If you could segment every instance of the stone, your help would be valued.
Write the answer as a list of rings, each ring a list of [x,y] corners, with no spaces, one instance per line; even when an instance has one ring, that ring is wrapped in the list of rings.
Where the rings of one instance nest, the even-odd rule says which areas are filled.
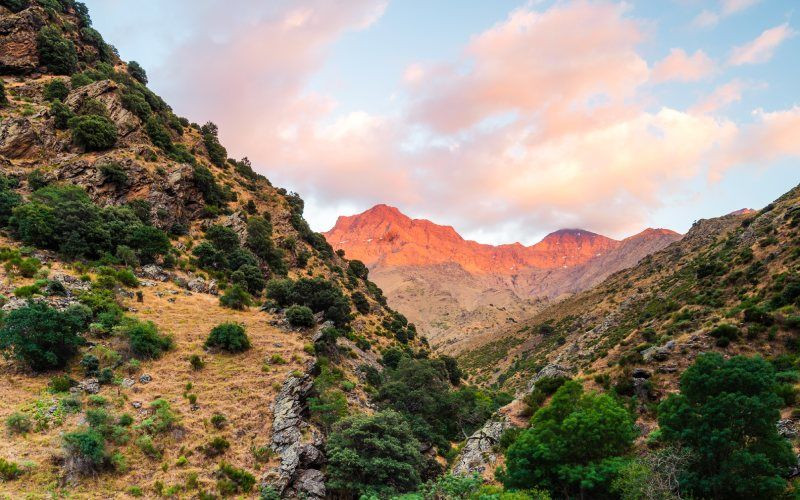
[[[39,64],[36,35],[46,21],[32,9],[27,9],[15,14],[4,14],[0,19],[0,73],[7,75],[14,74],[19,75],[32,73],[38,68]]]
[[[142,407],[142,403],[138,401],[133,401],[131,404],[134,409],[141,409]]]
[[[505,415],[497,415],[485,423],[483,427],[475,432],[466,440],[458,459],[452,471],[453,475],[468,476],[476,473],[481,474],[492,464],[496,461],[497,456],[494,450],[504,431],[511,427],[510,419]]]
[[[314,469],[306,469],[298,472],[297,477],[294,482],[294,486],[301,498],[316,499],[324,499],[326,494],[325,481],[325,476],[321,471]]]
[[[85,392],[88,394],[97,394],[100,390],[100,385],[98,379],[94,378],[90,378],[79,382],[77,386],[78,390]]]
[[[190,291],[197,293],[204,293],[214,295],[218,295],[218,287],[216,281],[212,280],[208,282],[204,279],[200,277],[189,280],[186,286]]]
[[[142,267],[138,275],[144,278],[162,282],[167,281],[169,277],[162,268],[153,264],[149,264]]]
[[[797,437],[798,433],[797,427],[795,423],[792,419],[781,419],[776,423],[776,427],[779,435],[785,438],[789,438],[789,439]]]
[[[675,348],[676,344],[674,340],[670,340],[662,346],[655,346],[645,349],[642,353],[643,360],[646,362],[657,361],[663,361],[667,359]]]
[[[139,382],[142,384],[147,384],[152,381],[152,376],[148,374],[144,374],[139,377]]]
[[[130,388],[134,386],[136,382],[132,379],[128,378],[124,378],[121,383],[122,388]]]
[[[643,368],[635,368],[632,373],[632,377],[635,379],[647,379],[651,377],[651,373],[647,370]]]

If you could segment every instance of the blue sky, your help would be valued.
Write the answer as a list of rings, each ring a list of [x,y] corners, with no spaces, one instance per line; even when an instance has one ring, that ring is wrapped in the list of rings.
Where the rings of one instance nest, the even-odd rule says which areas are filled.
[[[411,215],[454,226],[463,236],[489,243],[519,241],[530,244],[559,227],[579,227],[619,238],[651,225],[685,232],[694,220],[767,203],[800,182],[797,160],[800,150],[800,124],[797,91],[800,87],[800,24],[794,18],[795,1],[746,0],[576,1],[418,1],[353,0],[346,3],[320,0],[223,2],[219,1],[87,0],[95,26],[126,60],[138,60],[149,72],[151,85],[181,114],[196,122],[215,120],[231,156],[246,156],[275,183],[300,192],[307,201],[306,216],[316,230],[328,230],[338,215],[356,213],[384,201]]]

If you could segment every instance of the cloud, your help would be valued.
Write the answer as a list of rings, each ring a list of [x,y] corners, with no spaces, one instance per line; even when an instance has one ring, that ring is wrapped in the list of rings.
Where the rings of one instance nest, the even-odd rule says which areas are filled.
[[[712,74],[714,70],[714,62],[702,50],[698,50],[691,56],[686,53],[683,49],[673,48],[668,56],[656,64],[653,69],[652,78],[653,82],[663,82],[673,80],[677,81],[688,82],[700,80]]]
[[[692,26],[699,28],[705,28],[712,27],[719,23],[722,19],[731,15],[745,10],[760,2],[762,0],[720,0],[719,10],[717,11],[706,9],[702,10],[692,21]]]
[[[777,47],[785,41],[797,34],[786,22],[784,24],[768,29],[763,32],[754,40],[746,44],[734,48],[729,59],[729,64],[736,66],[747,64],[754,64],[767,62],[772,58]]]
[[[716,88],[708,95],[703,98],[691,108],[693,113],[711,113],[719,110],[730,104],[740,101],[744,91],[759,88],[764,88],[766,85],[762,83],[757,84],[750,82],[746,82],[738,79],[734,79]]]
[[[513,11],[506,20],[475,37],[465,49],[463,60],[455,64],[441,65],[424,81],[425,92],[416,95],[411,117],[430,126],[439,132],[453,133],[496,115],[513,111],[534,112],[549,108],[564,108],[574,105],[581,106],[595,99],[621,100],[632,95],[637,87],[648,78],[647,62],[636,53],[635,46],[644,38],[643,31],[638,23],[623,16],[626,7],[608,2],[586,2],[580,1],[558,5],[541,12],[525,8]]]

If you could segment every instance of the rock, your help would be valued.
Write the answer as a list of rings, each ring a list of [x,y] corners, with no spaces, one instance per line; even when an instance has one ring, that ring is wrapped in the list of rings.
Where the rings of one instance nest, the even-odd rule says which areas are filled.
[[[188,281],[186,287],[191,291],[197,293],[204,293],[214,295],[218,295],[218,287],[216,281],[212,280],[207,283],[205,279],[198,277]]]
[[[480,429],[467,438],[460,455],[452,471],[453,475],[468,476],[476,473],[481,474],[492,464],[496,461],[497,456],[494,450],[504,431],[512,426],[507,415],[497,415],[494,420],[490,420]]]
[[[641,405],[642,404],[649,400],[649,385],[646,378],[633,378],[634,394],[637,398]]]
[[[321,471],[313,469],[306,469],[298,472],[297,477],[294,483],[295,488],[301,498],[316,499],[321,499],[325,498],[326,492],[324,475]]]
[[[26,306],[27,300],[15,297],[11,297],[8,301],[2,308],[3,311],[12,311]]]
[[[798,431],[797,427],[795,423],[792,419],[781,419],[776,423],[776,427],[779,435],[785,438],[789,438],[790,439],[795,437],[798,435]]]
[[[661,373],[674,373],[678,371],[678,367],[675,365],[665,365],[667,366],[662,366],[658,368],[658,372]]]
[[[140,119],[133,113],[123,106],[121,96],[119,85],[115,82],[111,80],[101,80],[78,88],[71,91],[65,100],[65,104],[74,110],[79,109],[83,102],[89,99],[94,99],[101,102],[108,110],[108,116],[111,120],[116,125],[119,137],[123,138],[142,126]]]
[[[551,378],[564,377],[571,378],[572,374],[569,368],[554,363],[550,363],[544,367],[535,375],[531,379],[528,384],[528,388],[527,392],[532,392],[535,388],[536,382],[545,378]]]
[[[131,404],[134,409],[138,409],[142,408],[142,403],[138,401],[133,401]]]
[[[88,394],[97,394],[100,390],[100,385],[98,379],[94,378],[90,378],[82,381],[78,383],[77,388],[80,391],[86,392]]]
[[[643,368],[635,368],[632,373],[632,377],[635,379],[647,379],[651,377],[651,373],[647,370]]]
[[[142,384],[147,384],[152,381],[152,377],[148,374],[144,374],[139,377],[139,382]]]
[[[322,466],[325,462],[325,456],[317,447],[311,444],[305,444],[300,446],[299,453],[300,465],[304,467],[315,466]]]
[[[128,378],[124,378],[121,383],[122,388],[130,388],[134,386],[136,382],[132,379]]]
[[[662,346],[653,346],[642,351],[642,356],[645,362],[658,361],[662,361],[666,360],[674,349],[676,344],[672,339]]]
[[[29,74],[36,70],[39,64],[36,36],[45,22],[33,9],[27,9],[15,14],[5,14],[0,17],[0,74]]]
[[[13,159],[33,157],[42,146],[43,142],[39,133],[28,118],[22,117],[11,117],[3,120],[0,124],[0,155]]]
[[[162,268],[153,264],[149,264],[142,267],[138,275],[144,278],[162,282],[168,281],[169,277]]]

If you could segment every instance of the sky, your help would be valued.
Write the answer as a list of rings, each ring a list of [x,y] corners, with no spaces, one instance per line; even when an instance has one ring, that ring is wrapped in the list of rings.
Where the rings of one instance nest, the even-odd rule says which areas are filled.
[[[300,193],[306,202],[306,217],[314,230],[329,230],[338,216],[358,213],[378,203],[392,204],[408,215],[454,226],[464,237],[486,243],[535,242],[558,228],[581,228],[621,239],[648,227],[665,227],[685,233],[694,221],[745,208],[761,208],[800,182],[800,20],[795,19],[796,0],[639,0],[617,1],[399,0],[86,0],[95,26],[126,60],[137,60],[148,72],[151,88],[164,97],[177,114],[199,123],[215,121],[230,157],[246,157],[276,185]]]

